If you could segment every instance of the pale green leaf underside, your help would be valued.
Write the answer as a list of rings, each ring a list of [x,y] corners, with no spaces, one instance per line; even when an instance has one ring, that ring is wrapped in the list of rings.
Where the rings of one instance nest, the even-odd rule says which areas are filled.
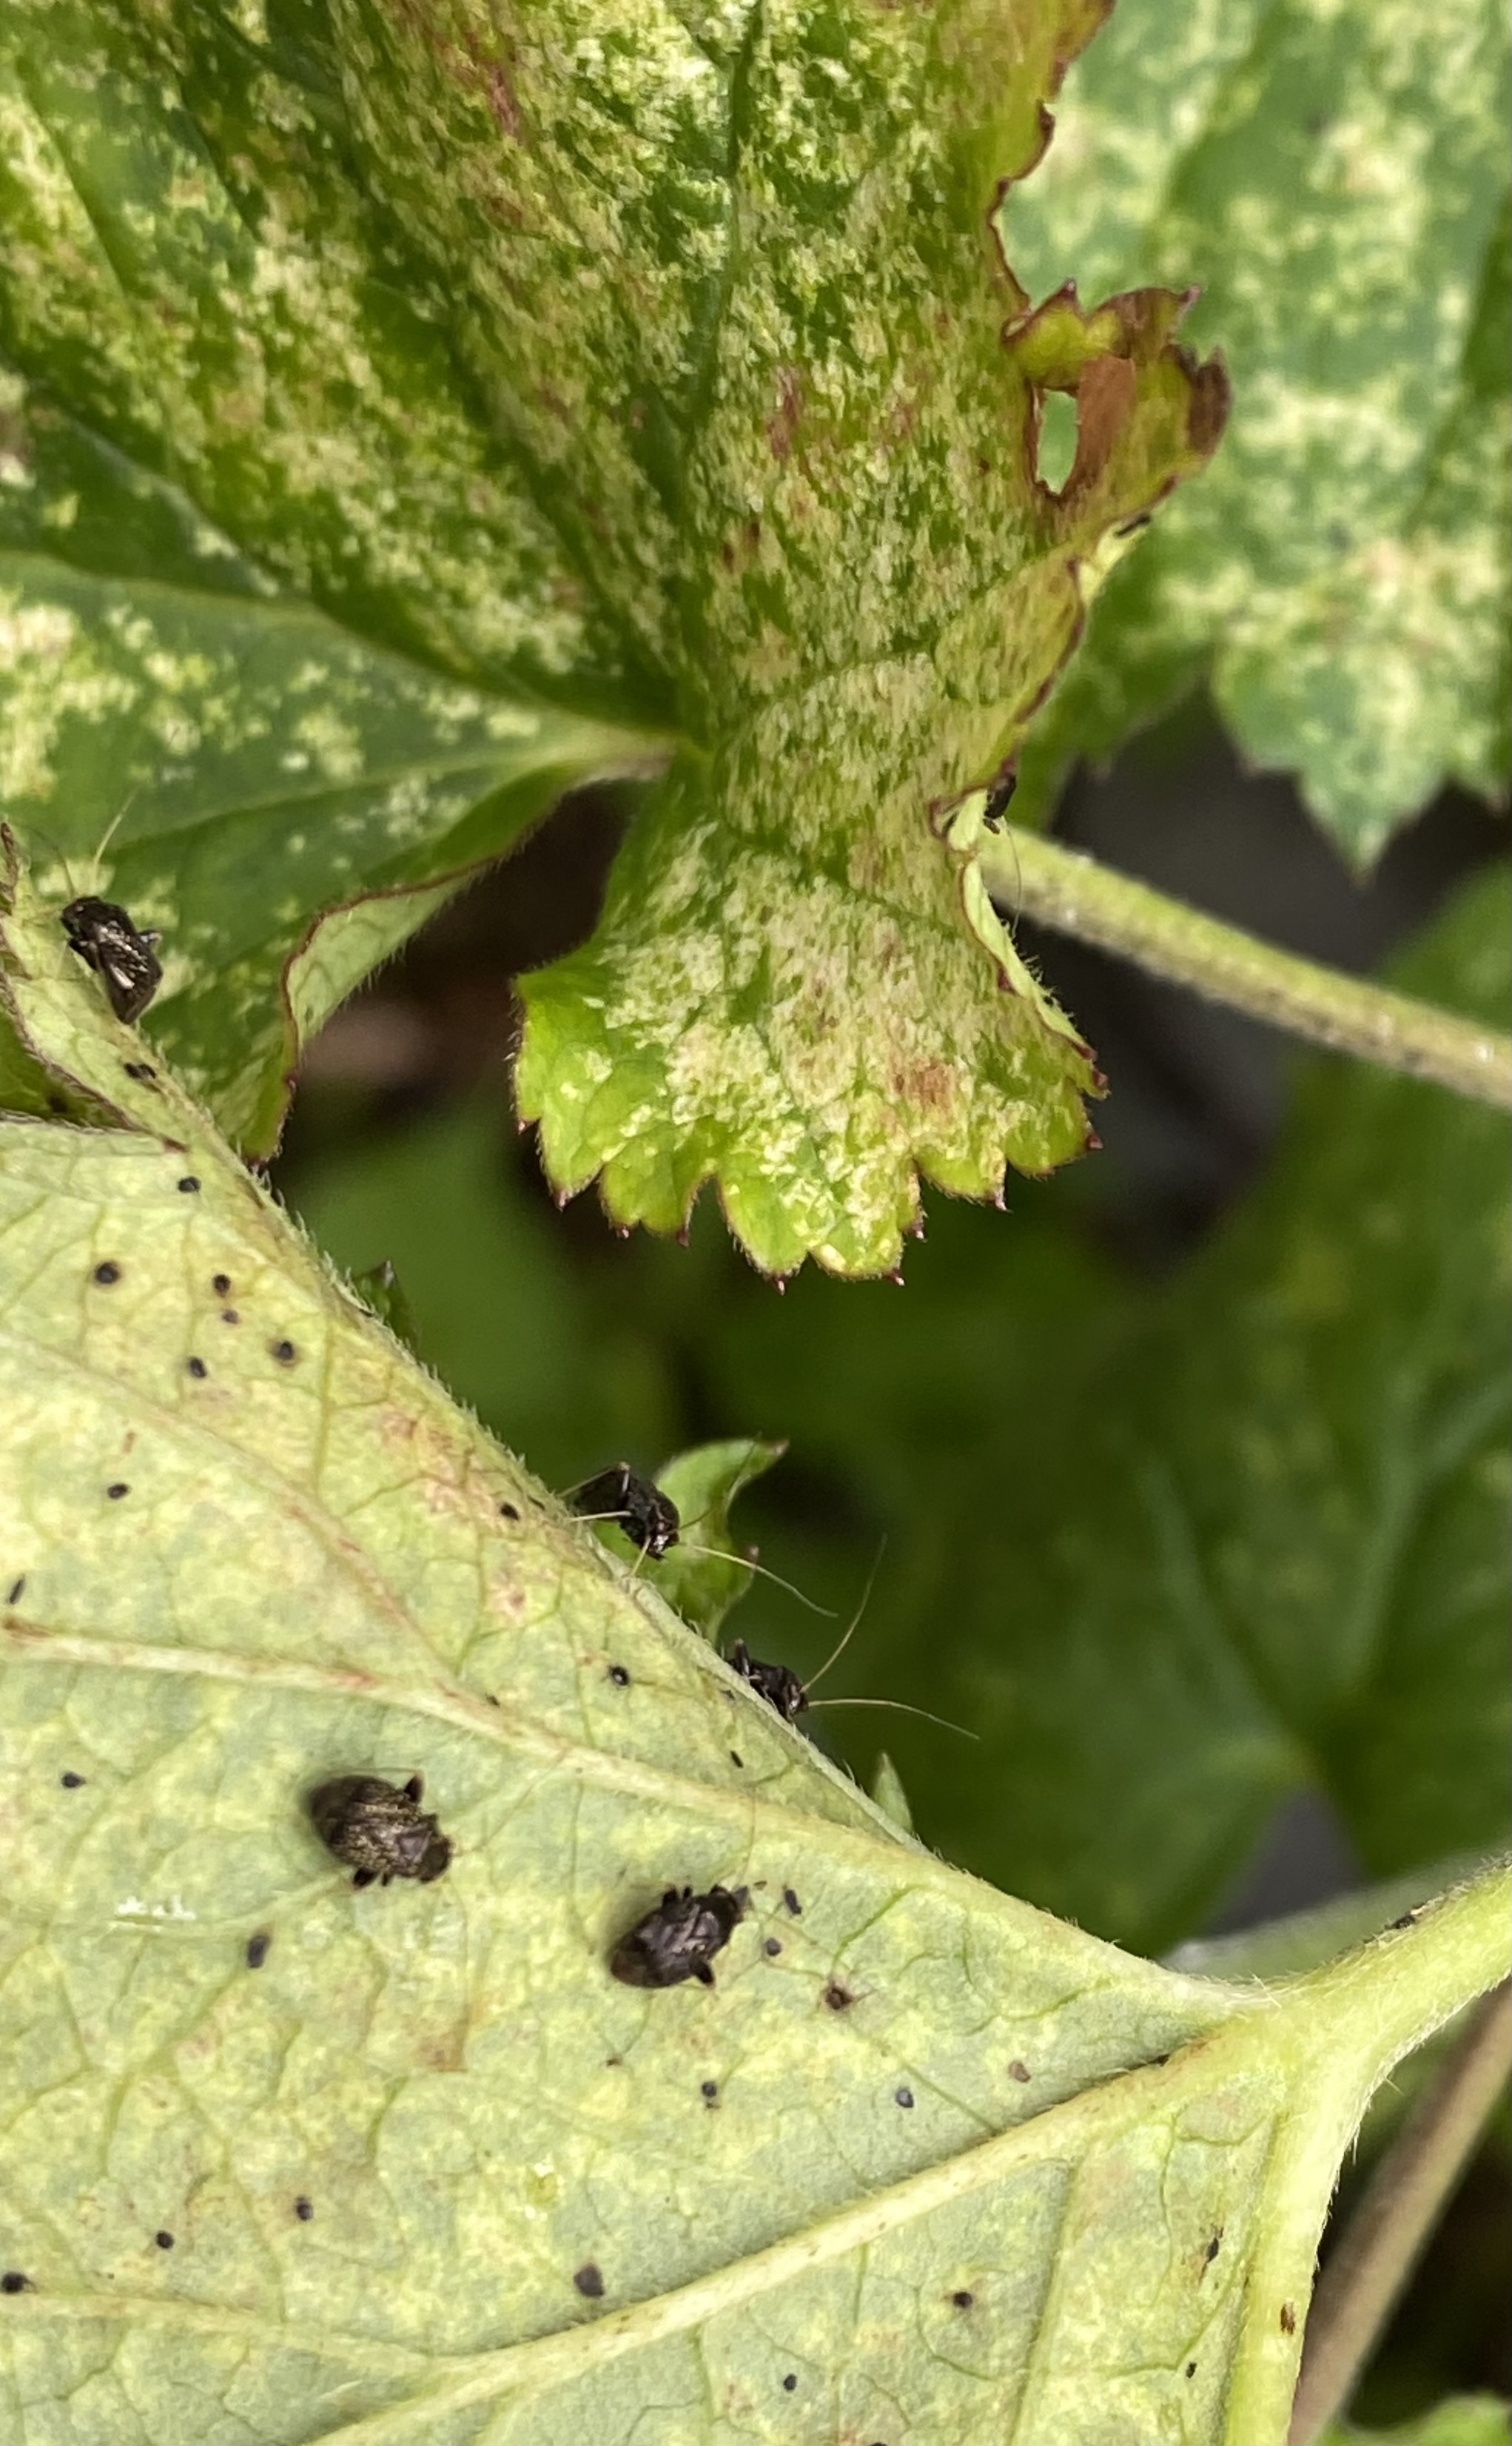
[[[0,654],[12,664],[11,813],[79,852],[136,789],[111,859],[110,887],[172,938],[161,1039],[244,1146],[270,1144],[300,1038],[469,861],[502,851],[571,780],[652,765],[685,743],[624,863],[596,942],[533,989],[520,1094],[559,1186],[602,1176],[615,1216],[674,1226],[708,1177],[759,1264],[886,1271],[917,1208],[918,1175],[980,1197],[1082,1147],[1088,1056],[1000,938],[953,810],[1011,754],[1129,522],[1203,461],[1222,423],[1223,384],[1170,344],[1175,298],[1150,292],[1086,318],[1064,299],[1031,318],[988,227],[997,185],[1036,161],[1045,100],[1101,13],[1094,0],[1026,0],[1007,17],[965,0],[928,14],[786,5],[688,23],[655,0],[578,0],[546,19],[480,0],[312,7],[296,43],[256,12],[27,0],[9,20],[0,103],[10,140],[0,344],[10,363]],[[1053,390],[1079,400],[1078,455],[1055,494],[1034,473],[1041,403]],[[307,947],[317,913],[354,900],[362,911]]]
[[[1030,739],[1020,814],[1044,801],[1074,755],[1103,755],[1204,673],[1243,752],[1259,763],[1295,772],[1311,807],[1348,856],[1363,864],[1448,779],[1492,796],[1507,788],[1508,442],[1506,28],[1494,0],[1357,0],[1324,9],[1313,0],[1246,0],[1215,12],[1203,0],[1121,0],[1107,30],[1069,73],[1058,140],[1039,175],[1009,200],[1004,227],[1011,260],[1036,292],[1072,273],[1092,291],[1150,279],[1193,279],[1203,291],[1190,328],[1223,349],[1235,383],[1235,418],[1212,474],[1184,497],[1096,607],[1087,646]]]
[[[253,2441],[756,2437],[1257,2439],[1282,2435],[1316,2231],[1339,2150],[1388,2061],[1496,1974],[1505,1903],[1493,1880],[1331,1970],[1268,1996],[1165,1973],[973,1883],[904,1838],[462,1413],[332,1279],[169,1078],[129,1079],[142,1052],[23,887],[6,935],[7,982],[26,1037],[51,1066],[118,1110],[113,1131],[12,1120],[0,1126],[0,1531],[5,1956],[0,2254],[33,2288],[4,2300],[5,2431],[35,2440]],[[421,1770],[458,1852],[439,1883],[355,1893],[309,1831],[301,1796],[324,1775]],[[721,1878],[753,1892],[713,1990],[628,1991],[606,1975],[606,1950],[668,1882]]]

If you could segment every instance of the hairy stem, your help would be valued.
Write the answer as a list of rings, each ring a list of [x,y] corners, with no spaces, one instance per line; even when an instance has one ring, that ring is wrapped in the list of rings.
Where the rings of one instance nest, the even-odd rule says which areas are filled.
[[[1310,2446],[1348,2402],[1358,2375],[1470,2153],[1508,2075],[1512,2023],[1512,1983],[1504,1982],[1473,2007],[1458,2041],[1379,2164],[1347,2230],[1320,2279],[1309,2320],[1306,2348],[1289,2435],[1289,2446]]]
[[[1486,1102],[1512,1108],[1512,1038],[1427,1004],[1285,952],[1049,839],[1011,826],[980,844],[982,873],[994,898],[1041,924],[1123,956],[1155,974],[1319,1044],[1427,1079]]]

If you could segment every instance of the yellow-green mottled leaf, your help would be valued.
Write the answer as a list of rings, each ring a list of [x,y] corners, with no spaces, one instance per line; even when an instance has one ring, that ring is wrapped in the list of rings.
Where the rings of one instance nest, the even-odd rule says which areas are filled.
[[[1493,798],[1507,788],[1509,420],[1506,21],[1496,0],[1349,0],[1121,1],[1106,32],[1073,67],[1062,101],[1062,131],[1041,173],[1007,203],[1004,238],[1021,278],[1036,291],[1070,274],[1094,289],[1165,277],[1200,283],[1190,330],[1223,348],[1235,382],[1236,415],[1211,479],[1185,495],[1095,606],[1087,644],[1030,737],[1017,815],[1043,808],[1072,757],[1103,754],[1204,675],[1247,757],[1295,773],[1314,812],[1348,856],[1363,865],[1449,779]]]
[[[1102,15],[1101,0],[955,1],[924,16],[841,0],[685,18],[655,0],[576,0],[543,17],[501,0],[315,0],[305,9],[16,0],[0,52],[9,248],[0,273],[7,485],[0,489],[0,666],[9,665],[11,816],[78,856],[133,794],[110,850],[109,889],[168,937],[167,977],[149,1026],[243,1147],[273,1143],[299,1042],[472,862],[503,851],[572,780],[671,763],[624,855],[595,942],[532,985],[520,1094],[560,1188],[599,1176],[615,1218],[675,1227],[708,1178],[758,1264],[878,1273],[895,1266],[922,1176],[980,1198],[1082,1148],[1091,1059],[997,926],[974,868],[973,824],[1132,525],[1209,455],[1223,421],[1224,381],[1175,347],[1176,294],[1146,289],[1087,313],[1064,292],[1032,311],[989,225],[993,200],[1044,149],[1047,99]],[[1035,465],[1049,399],[1075,402],[1076,451],[1052,490]]]
[[[164,18],[75,0],[27,1],[0,31],[0,802],[39,857],[64,852],[79,889],[94,883],[90,856],[116,820],[103,883],[167,938],[166,975],[149,1027],[244,1147],[264,1152],[276,1138],[298,1044],[469,867],[508,848],[573,781],[656,761],[643,717],[524,487],[350,174],[331,94],[298,42],[206,8],[187,11],[180,41]]]
[[[5,992],[34,1055],[113,1114],[110,1127],[0,1121],[0,2433],[41,2446],[520,2441],[962,2439],[1279,2440],[1284,2435],[1317,2234],[1339,2155],[1389,2065],[1502,1971],[1507,1881],[1493,1873],[1335,1964],[1268,1990],[1187,1978],[1139,1961],[958,1873],[900,1833],[461,1411],[334,1279],[164,1067],[153,1075],[13,867],[3,931]],[[420,1774],[455,1853],[434,1882],[354,1889],[311,1828],[310,1787],[335,1773]],[[607,1955],[669,1883],[749,1889],[712,1989],[621,1986]]]

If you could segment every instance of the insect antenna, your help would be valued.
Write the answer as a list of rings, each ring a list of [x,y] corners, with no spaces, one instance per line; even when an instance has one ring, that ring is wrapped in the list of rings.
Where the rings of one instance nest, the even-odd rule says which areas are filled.
[[[767,1580],[788,1593],[808,1609],[827,1619],[834,1619],[834,1611],[809,1597],[792,1583],[750,1557],[732,1551],[691,1544],[682,1538],[678,1550],[681,1553],[731,1563]]]
[[[886,1539],[884,1535],[874,1558],[857,1608],[840,1641],[822,1665],[804,1684],[805,1694],[815,1688],[833,1667],[844,1651],[859,1626],[868,1603],[886,1548]]]
[[[981,1737],[978,1733],[913,1704],[881,1698],[839,1698],[810,1703],[810,1710],[827,1707],[878,1707],[909,1714],[978,1742]]]
[[[88,861],[95,882],[99,882],[99,868],[104,854],[140,792],[140,784],[133,786],[111,820],[96,848],[89,856]],[[63,869],[70,899],[80,897],[68,855],[45,828],[33,822],[25,827],[29,836],[47,846]]]
[[[90,861],[98,878],[99,869],[105,853],[139,793],[140,785],[135,785],[129,792],[107,827],[105,832],[94,852]]]

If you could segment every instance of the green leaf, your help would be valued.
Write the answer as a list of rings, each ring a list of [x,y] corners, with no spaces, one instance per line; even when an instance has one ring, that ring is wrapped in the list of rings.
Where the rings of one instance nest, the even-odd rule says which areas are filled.
[[[911,1834],[915,1831],[912,1811],[899,1775],[889,1756],[884,1751],[879,1755],[871,1782],[872,1798],[888,1817],[905,1833]]]
[[[114,1111],[111,1128],[0,1121],[1,1722],[8,2031],[0,2132],[0,2251],[19,2277],[0,2327],[0,2424],[42,2446],[96,2436],[158,2446],[202,2435],[408,2446],[745,2431],[781,2441],[908,2434],[1282,2438],[1317,2236],[1338,2156],[1390,2062],[1501,1972],[1507,1880],[1466,1887],[1358,1954],[1274,1991],[1184,1980],[966,1879],[900,1834],[464,1415],[333,1278],[165,1069],[153,1076],[13,868],[4,927],[5,989],[32,1053]],[[313,1835],[305,1796],[331,1773],[420,1774],[456,1853],[444,1877],[358,1892]],[[621,1987],[606,1957],[669,1881],[750,1889],[712,1990]]]
[[[1508,1189],[1505,1118],[1422,1083],[1322,1059],[1309,1065],[1279,1160],[1216,1243],[1158,1297],[1144,1296],[1024,1215],[1010,1249],[949,1210],[937,1215],[902,1296],[878,1287],[832,1303],[820,1283],[795,1285],[777,1317],[753,1305],[727,1318],[716,1384],[732,1416],[782,1416],[805,1468],[833,1473],[835,1512],[865,1520],[827,1568],[814,1538],[765,1547],[774,1566],[822,1594],[855,1571],[879,1527],[889,1534],[889,1575],[848,1658],[849,1687],[917,1703],[981,1733],[985,1773],[965,1778],[943,1738],[899,1720],[888,1737],[926,1839],[1069,1915],[1153,1951],[1201,1925],[1287,1794],[1325,1792],[1372,1876],[1502,1842],[1507,1816]],[[1408,989],[1488,1019],[1504,1014],[1512,922],[1504,873],[1474,884],[1397,973]],[[784,1634],[800,1673],[816,1645],[798,1625]]]
[[[0,58],[8,141],[0,189],[9,240],[0,300],[0,669],[6,714],[0,798],[38,851],[53,846],[81,873],[115,818],[107,887],[167,936],[166,979],[149,1028],[249,1150],[274,1142],[297,1048],[351,985],[413,929],[467,868],[508,848],[572,781],[656,761],[642,706],[614,684],[602,630],[583,612],[555,539],[354,174],[334,97],[298,43],[186,9],[178,35],[130,10],[60,0],[8,11]]]
[[[1189,326],[1204,345],[1220,343],[1235,381],[1236,413],[1219,462],[1119,572],[1094,610],[1087,644],[1030,740],[1016,818],[1046,807],[1072,757],[1104,754],[1204,676],[1246,757],[1295,773],[1310,806],[1347,856],[1362,865],[1449,779],[1494,797],[1507,784],[1508,289],[1506,26],[1493,0],[1355,0],[1323,10],[1305,0],[1244,0],[1215,13],[1196,0],[1122,0],[1107,30],[1069,73],[1059,136],[1040,175],[1008,199],[1005,242],[1021,278],[1038,290],[1074,271],[1086,286],[1192,278],[1203,291]]]
[[[681,1540],[655,1568],[655,1584],[661,1596],[711,1641],[733,1605],[749,1590],[756,1549],[736,1544],[729,1526],[729,1509],[740,1491],[773,1467],[786,1449],[785,1443],[746,1438],[702,1445],[673,1457],[656,1472],[656,1482],[677,1506],[681,1516]]]
[[[418,1349],[418,1328],[411,1306],[392,1261],[386,1258],[353,1276],[353,1286],[371,1312],[381,1319],[397,1340],[412,1350]]]
[[[974,823],[1128,527],[1212,451],[1226,387],[1173,344],[1179,297],[1148,289],[1085,314],[1068,291],[1031,312],[988,226],[993,197],[1044,149],[1047,97],[1102,13],[1097,0],[1037,0],[1009,26],[970,0],[933,13],[748,9],[715,29],[634,0],[576,0],[548,41],[455,0],[409,12],[130,8],[109,0],[18,0],[0,54],[12,142],[0,313],[11,474],[0,540],[13,743],[4,779],[13,814],[73,856],[90,849],[133,791],[111,851],[109,888],[168,937],[167,979],[150,1027],[245,1148],[274,1141],[293,1055],[321,1016],[478,860],[507,849],[565,786],[585,775],[671,768],[636,822],[595,942],[531,986],[520,1095],[561,1189],[601,1175],[614,1218],[675,1228],[710,1177],[739,1237],[765,1270],[890,1270],[926,1177],[973,1197],[998,1195],[1006,1164],[1041,1173],[1083,1147],[1091,1057],[1011,949],[974,867]],[[1076,400],[1075,462],[1052,493],[1033,463],[1049,398]]]
[[[1508,2446],[1512,2437],[1512,2413],[1505,2399],[1486,2393],[1448,2397],[1430,2410],[1392,2428],[1366,2430],[1344,2423],[1332,2424],[1322,2435],[1321,2446]]]

